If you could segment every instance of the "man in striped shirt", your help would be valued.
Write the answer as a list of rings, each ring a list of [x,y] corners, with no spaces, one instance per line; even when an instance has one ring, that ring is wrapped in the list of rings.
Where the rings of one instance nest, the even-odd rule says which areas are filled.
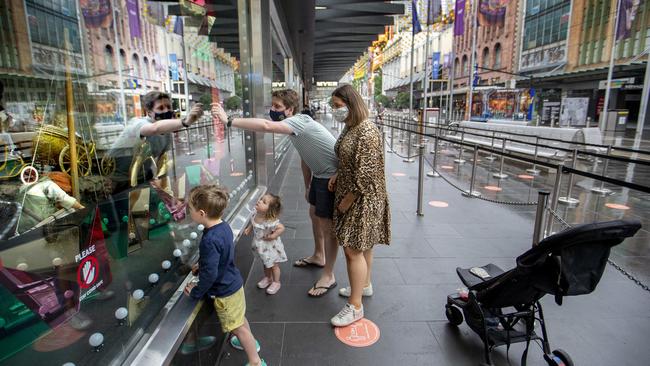
[[[272,121],[258,118],[229,118],[219,103],[212,104],[212,113],[229,127],[235,127],[256,132],[286,134],[302,159],[301,165],[306,192],[306,198],[310,205],[310,215],[315,243],[314,253],[310,256],[297,260],[293,265],[301,267],[311,266],[324,267],[323,273],[320,278],[307,293],[311,296],[316,297],[322,296],[337,285],[333,271],[338,249],[338,245],[334,236],[332,226],[332,220],[334,208],[334,193],[329,191],[327,187],[328,181],[336,172],[338,163],[334,150],[336,139],[325,127],[305,114],[295,114],[299,106],[298,94],[293,90],[288,89],[272,92],[272,107],[269,114]]]

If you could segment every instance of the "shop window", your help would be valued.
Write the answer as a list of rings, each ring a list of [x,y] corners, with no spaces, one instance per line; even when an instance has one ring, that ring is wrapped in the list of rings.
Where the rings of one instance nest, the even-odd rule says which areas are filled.
[[[139,56],[138,58],[137,54],[133,54],[132,58],[133,68],[132,75],[137,78],[142,78],[142,69],[139,60]]]
[[[489,58],[489,50],[486,46],[486,48],[484,48],[482,56],[482,67],[484,68],[488,68],[490,67]]]
[[[115,70],[114,64],[113,53],[113,48],[109,45],[108,44],[105,48],[104,53],[104,57],[105,67],[106,71],[111,72]]]
[[[501,46],[498,42],[495,46],[494,51],[494,67],[495,69],[499,69],[502,67],[501,64]]]
[[[468,61],[468,59],[466,55],[464,55],[462,59],[462,76],[465,76],[469,74]]]
[[[144,79],[148,80],[149,78],[149,61],[147,57],[144,57],[144,64],[143,73]]]

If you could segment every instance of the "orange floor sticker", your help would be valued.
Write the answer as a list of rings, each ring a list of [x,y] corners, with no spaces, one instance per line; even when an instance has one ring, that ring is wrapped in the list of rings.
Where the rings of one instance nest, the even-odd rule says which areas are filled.
[[[622,204],[610,203],[606,203],[605,206],[612,209],[625,210],[631,209],[629,208],[631,207]]]
[[[497,192],[502,191],[502,188],[501,188],[497,186],[488,185],[483,187],[485,188],[485,189],[490,191],[494,191]]]
[[[242,176],[245,174],[242,172],[234,172],[230,174],[230,176],[239,177],[237,176]]]
[[[441,208],[445,208],[449,206],[450,205],[446,202],[442,201],[429,201],[428,204],[433,207]]]
[[[398,177],[403,177],[407,175],[405,174],[406,173],[396,172],[392,174],[393,176]]]
[[[517,176],[518,178],[523,179],[531,180],[534,179],[534,176],[531,175],[521,174]]]
[[[452,170],[455,168],[452,166],[446,165],[442,165],[441,168],[447,170]]]
[[[380,337],[380,331],[376,324],[371,321],[364,318],[346,327],[335,327],[335,334],[338,339],[345,344],[354,347],[367,347],[377,342]]]

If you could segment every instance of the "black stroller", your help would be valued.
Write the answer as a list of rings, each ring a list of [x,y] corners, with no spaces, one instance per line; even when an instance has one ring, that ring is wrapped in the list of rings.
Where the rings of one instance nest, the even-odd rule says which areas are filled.
[[[491,350],[498,346],[526,341],[526,347],[522,355],[521,366],[525,365],[530,341],[541,341],[545,360],[550,366],[573,365],[571,358],[562,350],[550,350],[543,312],[539,300],[547,294],[554,295],[556,304],[561,305],[563,296],[573,296],[591,293],[599,282],[608,260],[610,248],[621,243],[625,238],[633,236],[642,226],[638,221],[617,220],[605,222],[581,225],[548,237],[516,259],[517,267],[505,272],[494,264],[465,269],[456,268],[461,281],[468,287],[468,291],[447,296],[446,317],[454,326],[463,323],[463,315],[469,327],[480,336],[484,344],[485,365],[491,365]],[[541,336],[535,332],[535,321],[539,321]]]

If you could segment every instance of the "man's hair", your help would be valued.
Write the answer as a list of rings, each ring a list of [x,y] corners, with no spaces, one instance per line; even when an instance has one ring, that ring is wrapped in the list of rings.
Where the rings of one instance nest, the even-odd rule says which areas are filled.
[[[291,89],[285,89],[283,90],[277,90],[272,93],[272,97],[280,99],[286,108],[293,108],[294,114],[297,114],[299,105],[299,98],[297,92]]]
[[[273,199],[269,202],[268,207],[269,205],[268,210],[265,216],[266,219],[269,220],[277,219],[279,216],[281,212],[282,208],[281,199],[279,196],[269,193],[265,194],[269,196]]]
[[[208,218],[215,219],[222,217],[224,211],[227,206],[229,197],[226,189],[215,185],[202,185],[193,188],[190,192],[189,201],[190,206],[195,210],[202,210],[207,213]]]
[[[166,93],[157,91],[151,91],[143,96],[142,99],[142,103],[146,111],[152,111],[154,107],[155,102],[159,100],[166,99],[171,99],[170,95]]]
[[[341,99],[346,105],[348,109],[348,116],[345,121],[348,126],[352,127],[357,125],[368,118],[369,113],[364,101],[360,94],[349,84],[344,84],[333,91],[331,96],[335,96]]]

